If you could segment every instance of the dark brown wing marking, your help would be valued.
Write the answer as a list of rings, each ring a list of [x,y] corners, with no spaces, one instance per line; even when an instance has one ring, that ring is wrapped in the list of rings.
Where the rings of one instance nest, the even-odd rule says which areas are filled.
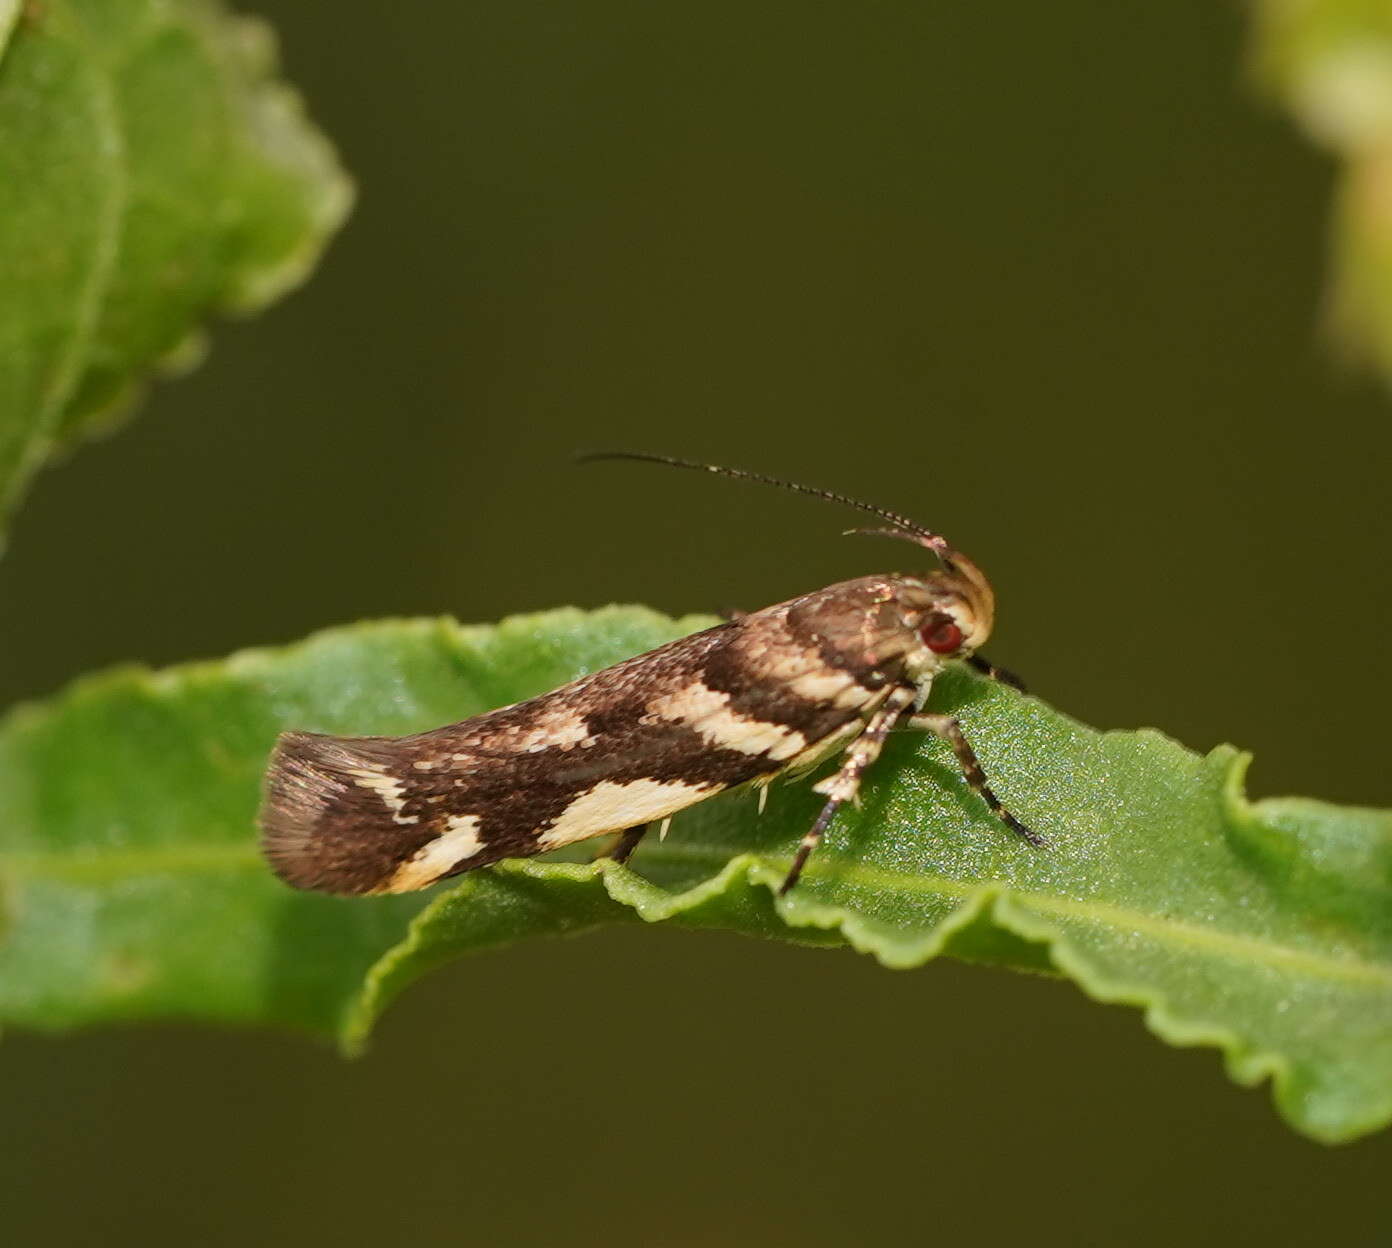
[[[263,818],[265,852],[279,875],[293,885],[336,892],[370,892],[388,887],[398,869],[454,830],[464,855],[441,866],[435,878],[546,848],[542,838],[561,830],[572,804],[601,785],[667,784],[688,787],[681,804],[781,770],[785,759],[757,745],[774,723],[795,731],[807,745],[844,726],[860,712],[857,698],[836,706],[776,690],[782,681],[815,661],[801,647],[790,661],[786,633],[746,636],[759,613],[677,641],[537,698],[432,731],[403,738],[341,738],[299,733],[284,735],[272,759]]]

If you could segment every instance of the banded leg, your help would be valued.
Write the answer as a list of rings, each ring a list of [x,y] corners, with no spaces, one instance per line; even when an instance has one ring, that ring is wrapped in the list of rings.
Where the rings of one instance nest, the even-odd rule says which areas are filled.
[[[996,666],[979,654],[974,654],[967,657],[966,662],[971,668],[993,680],[1011,687],[1022,693],[1028,692],[1023,681],[1019,676],[1007,669]]]
[[[997,817],[1013,832],[1035,847],[1043,847],[1049,842],[1028,828],[1009,812],[990,788],[976,755],[955,717],[943,714],[921,713],[910,717],[907,724],[910,728],[932,732],[947,742],[954,751],[964,778]]]
[[[649,824],[643,824],[628,829],[622,832],[613,849],[607,856],[616,862],[622,864],[626,863],[649,829]]]
[[[838,772],[814,786],[814,790],[827,795],[828,799],[818,817],[799,845],[788,873],[779,889],[779,896],[786,895],[796,884],[807,860],[822,838],[829,823],[840,806],[856,799],[863,773],[878,756],[891,729],[915,699],[916,691],[911,687],[898,687],[892,691],[882,706],[871,717],[864,731],[846,748],[845,761]]]

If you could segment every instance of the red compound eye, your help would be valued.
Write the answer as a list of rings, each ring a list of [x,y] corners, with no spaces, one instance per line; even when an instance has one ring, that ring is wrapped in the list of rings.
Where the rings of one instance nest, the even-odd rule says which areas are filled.
[[[963,637],[961,629],[951,617],[946,615],[931,615],[920,628],[920,635],[925,646],[931,651],[937,654],[949,654],[958,651],[962,647]]]

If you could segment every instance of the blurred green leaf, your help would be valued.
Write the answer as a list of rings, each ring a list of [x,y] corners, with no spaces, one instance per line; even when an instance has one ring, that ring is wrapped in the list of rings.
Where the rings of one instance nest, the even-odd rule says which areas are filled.
[[[20,15],[21,0],[0,0],[0,54],[3,54],[10,35]]]
[[[352,192],[328,145],[304,118],[298,96],[274,79],[274,50],[269,28],[259,21],[229,18],[212,0],[39,0],[27,6],[0,0],[0,342],[0,511],[10,510],[29,477],[49,455],[120,414],[150,371],[185,366],[199,354],[198,322],[212,312],[246,313],[260,308],[304,277],[348,209]]]
[[[304,1027],[357,1047],[388,1000],[428,968],[462,954],[530,936],[581,931],[604,923],[664,921],[817,944],[848,943],[891,967],[911,968],[940,953],[1070,977],[1094,998],[1144,1006],[1150,1028],[1172,1043],[1220,1046],[1233,1078],[1248,1084],[1271,1075],[1280,1110],[1297,1129],[1322,1140],[1349,1139],[1392,1118],[1392,815],[1292,799],[1248,803],[1241,792],[1244,757],[1226,746],[1203,758],[1152,731],[1096,733],[1042,704],[960,671],[942,679],[931,704],[960,714],[999,790],[1053,845],[1034,852],[1004,833],[962,782],[944,746],[904,732],[875,767],[862,809],[839,816],[797,890],[780,901],[772,893],[818,804],[804,782],[776,787],[762,817],[753,795],[734,793],[683,812],[665,843],[651,836],[627,870],[610,863],[518,862],[475,873],[423,895],[351,900],[296,893],[278,884],[257,856],[254,825],[264,759],[279,729],[388,733],[420,730],[545,690],[706,623],[670,620],[638,607],[590,613],[562,610],[469,629],[445,620],[387,622],[329,631],[283,651],[256,651],[158,674],[124,670],[83,681],[48,704],[19,708],[0,727],[0,1018],[37,1028],[171,1016]]]
[[[1259,0],[1252,8],[1256,25],[1255,66],[1261,83],[1282,100],[1311,138],[1341,159],[1332,242],[1332,296],[1329,309],[1333,327],[1350,351],[1369,357],[1392,378],[1392,6],[1385,0]]]

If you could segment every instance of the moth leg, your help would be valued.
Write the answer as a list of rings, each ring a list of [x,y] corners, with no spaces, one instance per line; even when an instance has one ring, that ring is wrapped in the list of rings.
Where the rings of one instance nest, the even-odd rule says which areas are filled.
[[[651,826],[645,823],[628,829],[622,832],[613,849],[607,856],[614,861],[621,864],[626,863]]]
[[[950,745],[957,759],[964,778],[991,810],[1010,830],[1035,847],[1043,847],[1049,842],[1028,828],[1009,812],[990,788],[976,755],[955,717],[943,714],[921,713],[910,717],[907,724],[911,728],[934,733]]]
[[[1019,676],[1007,669],[998,667],[980,655],[974,654],[966,659],[967,664],[976,671],[998,682],[1009,686],[1022,693],[1026,693],[1027,689],[1023,681]]]
[[[863,773],[877,758],[891,729],[915,698],[915,690],[909,686],[895,689],[869,720],[864,731],[847,748],[844,763],[838,772],[814,786],[814,791],[826,794],[828,799],[818,817],[799,845],[788,873],[778,891],[779,896],[786,895],[796,884],[808,858],[819,843],[836,811],[845,803],[856,799]]]

